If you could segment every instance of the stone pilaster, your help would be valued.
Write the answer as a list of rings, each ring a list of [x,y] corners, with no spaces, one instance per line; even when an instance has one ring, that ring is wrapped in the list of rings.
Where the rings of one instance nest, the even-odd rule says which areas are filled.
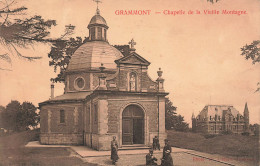
[[[163,97],[161,98],[159,98],[159,132],[161,133],[165,133],[165,98]]]
[[[78,123],[78,117],[79,119],[78,114],[78,107],[75,107],[74,110],[73,114],[74,118],[74,132],[77,132],[78,130],[78,126],[79,128]]]
[[[48,133],[51,133],[51,114],[52,114],[51,110],[48,110]]]
[[[164,139],[168,138],[167,137],[167,134],[165,132],[165,99],[166,98],[162,97],[160,98],[159,99],[159,141],[161,146],[163,147],[164,143]]]
[[[98,112],[99,118],[99,134],[107,134],[108,130],[108,101],[106,100],[100,100],[99,103],[99,114]]]

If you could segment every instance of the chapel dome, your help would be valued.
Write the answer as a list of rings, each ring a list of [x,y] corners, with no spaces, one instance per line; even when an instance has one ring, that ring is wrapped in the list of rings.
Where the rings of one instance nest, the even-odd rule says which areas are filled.
[[[69,64],[67,68],[67,72],[76,71],[89,71],[98,70],[102,62],[103,66],[107,69],[104,70],[116,70],[116,64],[114,61],[118,59],[123,57],[122,53],[117,49],[109,44],[108,42],[102,41],[88,41],[78,48],[72,56],[70,60]]]
[[[104,26],[106,28],[108,28],[108,26],[105,19],[100,15],[100,10],[99,12],[98,8],[96,14],[92,17],[89,23],[88,28],[92,26],[97,26],[95,25]]]
[[[98,25],[96,24],[101,25],[107,26],[106,20],[101,16],[100,15],[96,15],[92,17],[88,26],[94,25]]]

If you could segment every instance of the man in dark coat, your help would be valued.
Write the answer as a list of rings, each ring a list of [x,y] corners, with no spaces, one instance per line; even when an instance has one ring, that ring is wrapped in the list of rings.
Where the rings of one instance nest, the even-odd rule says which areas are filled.
[[[116,137],[114,136],[112,141],[111,142],[111,159],[113,164],[115,164],[118,160],[119,159],[118,154],[118,144],[116,140]]]
[[[146,165],[149,166],[153,166],[158,164],[154,161],[158,161],[157,160],[153,155],[153,151],[154,150],[150,149],[148,154],[146,156]]]
[[[171,148],[169,141],[166,139],[165,140],[165,145],[163,149],[163,155],[162,159],[161,166],[173,166],[173,160],[171,154],[172,151]]]
[[[156,149],[160,150],[160,146],[158,137],[156,135],[153,139],[153,150],[157,150]]]

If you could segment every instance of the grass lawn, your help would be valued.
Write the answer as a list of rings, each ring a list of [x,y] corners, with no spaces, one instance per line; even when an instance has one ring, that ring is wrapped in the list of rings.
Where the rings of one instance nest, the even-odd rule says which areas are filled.
[[[198,151],[203,152],[214,154],[228,155],[229,156],[244,157],[253,158],[256,162],[258,159],[259,155],[259,151],[258,147],[259,143],[259,137],[255,136],[245,136],[233,134],[229,135],[222,135],[216,136],[212,138],[205,138],[202,134],[196,133],[186,132],[168,131],[168,138],[173,146],[183,148],[190,149]]]
[[[16,133],[8,136],[4,136],[0,137],[0,166],[10,165],[29,166],[40,166],[51,165],[55,166],[60,165],[64,166],[79,165],[83,165],[81,166],[87,165],[94,166],[94,164],[84,163],[80,158],[73,156],[69,148],[26,148],[23,146],[29,142],[29,141],[33,141],[37,139],[38,131],[24,131],[26,132]]]

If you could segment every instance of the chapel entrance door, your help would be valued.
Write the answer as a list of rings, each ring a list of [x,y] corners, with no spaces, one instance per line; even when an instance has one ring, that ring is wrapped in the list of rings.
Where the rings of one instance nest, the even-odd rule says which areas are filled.
[[[144,114],[142,108],[138,107],[140,106],[132,105],[128,105],[123,112],[122,119],[122,141],[123,145],[142,144],[144,144]]]
[[[123,145],[142,144],[144,144],[144,116],[143,111],[139,106],[133,105],[129,105],[131,106],[126,107],[124,111],[123,110],[122,121],[122,141]]]

